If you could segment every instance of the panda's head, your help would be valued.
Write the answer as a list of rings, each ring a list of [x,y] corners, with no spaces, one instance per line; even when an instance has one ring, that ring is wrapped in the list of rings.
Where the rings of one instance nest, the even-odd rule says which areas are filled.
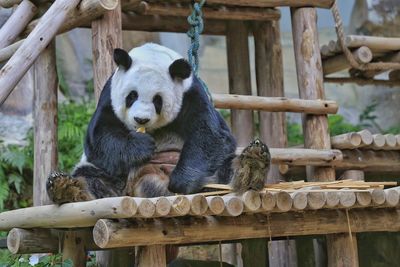
[[[191,68],[188,62],[175,52],[165,47],[154,44],[147,44],[133,49],[128,53],[121,49],[114,49],[114,60],[118,66],[111,80],[111,98],[112,106],[116,115],[129,129],[134,130],[140,127],[144,127],[149,131],[160,128],[173,121],[177,116],[181,108],[184,92],[188,90],[192,83],[192,73]]]

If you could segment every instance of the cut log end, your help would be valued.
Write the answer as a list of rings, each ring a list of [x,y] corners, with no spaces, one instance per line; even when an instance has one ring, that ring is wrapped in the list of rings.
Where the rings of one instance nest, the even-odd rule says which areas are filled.
[[[346,208],[352,207],[356,202],[356,196],[354,192],[349,192],[343,191],[345,192],[339,192],[339,201],[340,205]]]
[[[358,133],[361,137],[362,143],[364,145],[371,145],[373,141],[373,137],[371,133],[367,130],[361,130],[363,131],[359,131]]]
[[[7,239],[7,246],[9,250],[12,254],[17,254],[19,251],[21,238],[20,233],[18,230],[19,229],[13,228],[9,233]]]
[[[93,230],[93,237],[96,244],[97,245],[101,248],[104,248],[108,244],[110,235],[109,231],[109,228],[107,224],[108,220],[100,219],[102,220],[98,220]]]
[[[201,195],[194,195],[190,200],[190,211],[192,215],[202,215],[206,213],[208,209],[208,204],[206,199],[205,196]]]
[[[370,205],[371,201],[372,201],[372,197],[370,192],[357,192],[356,195],[357,203],[361,206],[366,206]]]
[[[269,192],[265,192],[267,193],[262,194],[262,206],[263,210],[268,211],[272,211],[276,204],[276,195]]]
[[[170,212],[171,208],[171,204],[169,200],[167,198],[163,197],[159,197],[156,201],[155,206],[155,212],[157,216],[167,216]]]
[[[278,209],[278,210],[283,211],[285,212],[290,210],[292,208],[293,204],[293,200],[289,194],[290,193],[284,192],[279,192],[277,195],[276,201],[276,205]]]
[[[210,210],[212,215],[219,215],[223,213],[225,207],[223,198],[219,196],[212,196],[206,198],[208,203],[209,209]]]
[[[173,198],[172,201],[171,213],[174,214],[181,216],[187,215],[190,212],[191,206],[189,199],[185,196],[177,196]]]
[[[259,210],[261,206],[261,200],[260,193],[251,189],[243,194],[242,198],[244,205],[246,211],[253,212]]]
[[[385,201],[385,195],[384,190],[380,189],[373,189],[371,193],[372,198],[372,202],[377,205],[382,205]]]
[[[155,213],[156,209],[156,207],[154,203],[149,199],[140,199],[139,202],[140,202],[138,205],[138,212],[141,217],[148,218],[153,217]]]
[[[392,206],[396,206],[399,204],[400,192],[399,188],[397,186],[396,190],[395,188],[391,189],[388,189],[384,191],[385,193],[385,200],[387,205]]]
[[[307,199],[308,207],[312,209],[321,209],[326,203],[326,195],[322,192],[308,192],[307,197]]]
[[[225,203],[225,209],[223,213],[223,215],[234,216],[238,216],[243,213],[244,207],[243,203],[241,199],[237,197],[229,197],[228,199],[224,199]]]

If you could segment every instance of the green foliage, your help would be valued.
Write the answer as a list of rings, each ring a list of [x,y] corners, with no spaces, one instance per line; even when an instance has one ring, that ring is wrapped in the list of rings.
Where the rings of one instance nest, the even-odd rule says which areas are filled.
[[[339,115],[331,115],[329,116],[328,117],[328,123],[330,131],[330,135],[333,136],[345,133],[359,131],[363,128],[359,125],[354,125],[346,121],[343,116]]]
[[[302,132],[302,128],[301,124],[295,123],[287,123],[287,129],[288,145],[291,146],[299,145],[303,143],[304,143],[304,138]]]
[[[0,252],[0,267],[29,267],[33,266],[38,267],[73,267],[72,261],[68,259],[62,262],[62,258],[61,254],[51,255],[44,256],[40,258],[38,263],[33,265],[29,264],[29,255],[11,255],[8,251],[4,250]]]

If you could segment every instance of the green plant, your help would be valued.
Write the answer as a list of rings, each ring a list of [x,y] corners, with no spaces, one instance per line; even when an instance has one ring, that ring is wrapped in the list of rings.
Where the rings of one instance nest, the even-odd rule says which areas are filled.
[[[29,262],[29,255],[12,255],[5,250],[0,252],[0,267],[33,267],[31,266],[38,267],[73,267],[72,261],[68,259],[63,261],[61,254],[52,255],[48,255],[41,257],[37,263],[32,266]]]

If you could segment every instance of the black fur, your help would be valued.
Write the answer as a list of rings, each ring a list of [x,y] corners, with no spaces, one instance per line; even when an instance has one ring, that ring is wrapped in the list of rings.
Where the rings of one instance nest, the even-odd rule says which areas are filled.
[[[125,50],[117,48],[114,51],[113,57],[116,64],[121,67],[127,70],[131,67],[132,61],[131,57],[129,55]]]
[[[169,72],[172,78],[174,79],[178,78],[181,79],[185,79],[190,77],[192,69],[191,68],[190,64],[184,59],[179,59],[177,60],[176,60],[171,64],[169,68]]]
[[[230,168],[236,146],[235,140],[225,122],[209,101],[208,96],[195,77],[192,86],[184,95],[181,111],[176,119],[168,125],[156,131],[154,136],[168,132],[176,134],[182,138],[184,143],[179,162],[170,177],[169,190],[175,193],[192,193],[200,191],[203,185],[208,182],[207,178],[217,173],[220,182],[228,182],[231,174]],[[155,149],[153,137],[148,134],[137,133],[128,130],[113,112],[110,95],[111,89],[111,83],[109,79],[102,92],[97,109],[88,127],[85,145],[85,152],[88,161],[102,170],[105,174],[106,179],[112,179],[112,183],[104,182],[108,184],[125,184],[130,169],[140,166],[149,161]],[[73,175],[76,176],[83,171],[78,168]],[[99,175],[92,174],[88,176],[99,177]]]
[[[134,91],[131,91],[128,95],[125,100],[125,104],[127,108],[130,108],[137,99],[138,98],[138,94],[137,91],[133,90]]]

